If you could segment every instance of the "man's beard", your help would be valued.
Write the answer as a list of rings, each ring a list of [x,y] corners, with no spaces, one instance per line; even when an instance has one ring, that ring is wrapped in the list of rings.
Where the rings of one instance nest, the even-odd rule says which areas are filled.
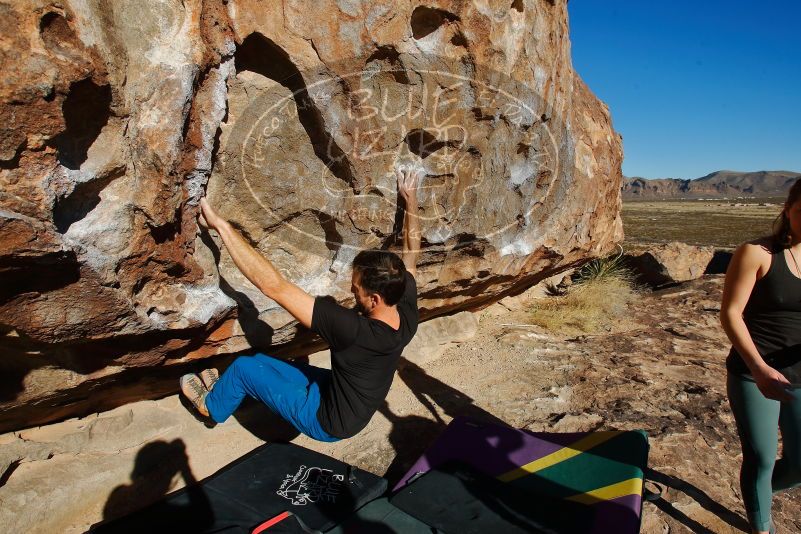
[[[365,316],[367,315],[367,311],[366,310],[358,300],[356,300],[353,309],[358,313]]]

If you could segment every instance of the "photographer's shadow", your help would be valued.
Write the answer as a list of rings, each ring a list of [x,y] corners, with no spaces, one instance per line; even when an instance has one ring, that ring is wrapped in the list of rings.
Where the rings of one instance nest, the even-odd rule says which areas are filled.
[[[117,486],[111,493],[104,507],[103,522],[93,527],[90,531],[100,533],[139,533],[153,530],[153,526],[157,525],[161,528],[171,527],[178,531],[199,531],[213,524],[214,518],[207,496],[199,486],[189,466],[184,441],[177,439],[171,442],[157,441],[146,444],[137,453],[130,484]],[[180,475],[187,487],[180,502],[157,502],[170,491],[175,475]],[[126,515],[143,508],[141,512],[125,517]]]

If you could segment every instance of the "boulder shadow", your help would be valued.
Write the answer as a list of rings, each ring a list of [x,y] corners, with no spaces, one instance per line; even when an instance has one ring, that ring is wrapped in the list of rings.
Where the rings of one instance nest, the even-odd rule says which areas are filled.
[[[219,278],[220,289],[237,303],[237,318],[242,329],[245,337],[251,347],[270,346],[272,341],[274,330],[271,326],[259,318],[259,312],[253,301],[244,293],[235,289],[220,273]],[[212,253],[215,263],[219,266],[221,254],[220,250],[208,231],[202,231],[200,235],[202,241]]]
[[[387,469],[384,475],[392,485],[398,481],[445,428],[447,424],[437,411],[437,406],[449,417],[465,416],[477,421],[506,426],[505,422],[474,404],[474,400],[460,391],[427,374],[423,369],[405,358],[401,357],[398,367],[398,375],[410,389],[418,400],[430,412],[434,420],[416,415],[400,416],[391,411],[386,401],[379,408],[379,412],[389,420],[392,426],[388,439],[395,452],[395,457]]]
[[[725,274],[728,268],[728,266],[732,258],[733,254],[732,252],[723,250],[715,250],[712,258],[705,268],[704,274]]]
[[[746,532],[751,532],[748,521],[743,517],[722,505],[696,486],[677,477],[663,473],[650,468],[647,478],[652,481],[682,492],[693,499],[702,507],[715,515],[733,528]],[[713,532],[708,529],[676,508],[663,497],[652,501],[661,511],[685,525],[694,532]]]

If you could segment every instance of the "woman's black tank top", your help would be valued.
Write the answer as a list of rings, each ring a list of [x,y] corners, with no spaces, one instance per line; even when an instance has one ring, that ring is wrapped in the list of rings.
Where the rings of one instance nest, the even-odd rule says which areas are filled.
[[[744,321],[757,348],[767,364],[780,371],[794,384],[801,384],[801,279],[791,273],[783,249],[772,252],[770,269],[762,278],[756,281],[743,314]],[[741,376],[751,373],[733,346],[726,361],[728,371]]]

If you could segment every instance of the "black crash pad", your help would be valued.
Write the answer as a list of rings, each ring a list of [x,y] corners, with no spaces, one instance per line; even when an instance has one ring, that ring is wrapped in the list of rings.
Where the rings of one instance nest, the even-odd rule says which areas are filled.
[[[387,484],[385,479],[321,454],[293,444],[274,443],[261,446],[197,484],[173,493],[161,500],[128,516],[98,525],[91,531],[98,533],[120,533],[131,532],[151,534],[158,532],[229,533],[250,532],[259,525],[285,511],[293,512],[295,518],[277,524],[263,532],[324,531],[330,529],[367,503],[385,492]]]

